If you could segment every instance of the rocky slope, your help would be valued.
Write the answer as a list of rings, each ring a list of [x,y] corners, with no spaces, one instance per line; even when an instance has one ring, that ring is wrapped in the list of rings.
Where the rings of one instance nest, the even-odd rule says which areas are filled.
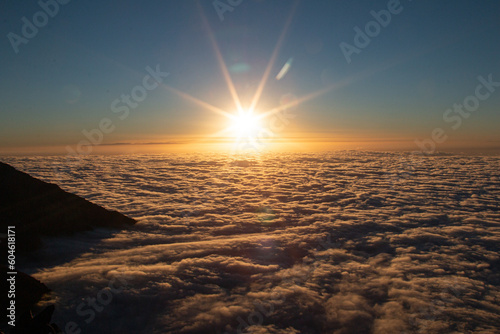
[[[6,233],[7,226],[15,226],[16,236],[16,247],[18,251],[27,252],[40,248],[42,236],[52,236],[67,235],[99,227],[120,228],[135,224],[134,220],[115,211],[108,210],[90,202],[76,195],[66,192],[56,185],[36,179],[25,173],[19,171],[9,165],[0,162],[0,223],[1,233]]]

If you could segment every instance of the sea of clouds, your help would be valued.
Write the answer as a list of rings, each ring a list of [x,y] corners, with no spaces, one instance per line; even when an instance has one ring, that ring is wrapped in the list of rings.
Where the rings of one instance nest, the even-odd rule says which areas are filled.
[[[269,154],[241,157],[217,154],[88,156],[78,166],[66,167],[64,157],[7,157],[2,160],[19,169],[110,209],[120,211],[140,221],[132,228],[121,231],[95,231],[68,238],[45,239],[46,247],[36,257],[26,260],[23,269],[46,284],[54,292],[45,303],[56,303],[55,322],[64,328],[68,323],[86,333],[378,333],[500,333],[500,157],[484,156],[435,155],[415,162],[411,155],[402,153],[333,152],[326,154]]]

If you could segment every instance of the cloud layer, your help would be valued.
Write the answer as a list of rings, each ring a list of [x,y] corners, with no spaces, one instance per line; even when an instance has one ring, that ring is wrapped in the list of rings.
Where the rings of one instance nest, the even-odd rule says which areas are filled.
[[[500,330],[500,254],[500,178],[499,157],[435,156],[416,162],[409,154],[336,152],[329,154],[283,154],[244,158],[216,155],[154,155],[87,157],[80,166],[66,168],[62,157],[10,157],[3,160],[17,168],[108,208],[118,210],[139,220],[132,229],[112,234],[98,231],[66,240],[47,240],[48,250],[24,266],[54,291],[51,300],[57,302],[54,322],[63,325],[73,321],[83,332],[106,333],[392,333],[494,332]],[[47,267],[47,261],[91,245],[91,250],[72,259]]]

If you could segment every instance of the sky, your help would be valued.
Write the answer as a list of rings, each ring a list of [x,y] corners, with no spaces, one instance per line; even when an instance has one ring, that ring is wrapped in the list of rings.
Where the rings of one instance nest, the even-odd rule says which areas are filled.
[[[278,149],[310,150],[344,148],[439,151],[449,149],[500,150],[499,122],[500,83],[500,3],[496,1],[312,1],[223,0],[217,1],[92,1],[88,2],[47,0],[17,2],[9,0],[0,4],[2,41],[0,47],[0,153],[86,153],[107,152],[177,151],[225,149],[242,141],[242,134],[224,130],[234,126],[232,118],[254,105],[253,115],[261,115],[259,128],[251,133],[253,148],[269,145]],[[454,108],[465,103],[469,105],[468,110]]]

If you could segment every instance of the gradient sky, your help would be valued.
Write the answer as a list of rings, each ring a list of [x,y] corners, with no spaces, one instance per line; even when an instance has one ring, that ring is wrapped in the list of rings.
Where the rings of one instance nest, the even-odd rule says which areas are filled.
[[[415,149],[414,139],[429,139],[434,128],[441,127],[449,138],[437,147],[500,147],[499,123],[500,86],[455,130],[442,118],[445,111],[474,93],[480,76],[500,81],[500,2],[464,0],[430,1],[400,1],[401,10],[359,54],[353,54],[351,63],[347,62],[339,46],[343,42],[354,45],[355,27],[363,29],[373,18],[369,12],[387,9],[388,1],[268,1],[244,0],[220,19],[211,1],[72,1],[59,7],[59,12],[15,53],[8,38],[10,32],[20,35],[23,16],[33,22],[33,15],[42,9],[36,1],[9,1],[0,4],[2,41],[0,45],[0,152],[11,152],[28,147],[54,147],[57,152],[64,152],[65,145],[76,146],[84,137],[81,131],[96,128],[103,117],[111,119],[116,129],[104,137],[103,144],[168,142],[179,143],[206,143],[227,126],[228,119],[181,96],[179,91],[232,114],[237,109],[220,68],[210,36],[212,32],[243,107],[249,106],[289,18],[291,18],[256,110],[262,112],[272,109],[291,96],[298,99],[320,91],[324,93],[299,104],[291,110],[295,117],[276,136],[281,141],[314,142],[319,141],[365,143],[358,146],[364,148],[369,143],[383,143],[389,148],[402,144]],[[141,84],[147,68],[158,66],[169,75],[157,89],[148,92],[147,98],[122,121],[110,108],[111,103],[122,94],[129,94],[134,86]],[[287,74],[280,81],[275,78],[290,57],[294,60]]]

